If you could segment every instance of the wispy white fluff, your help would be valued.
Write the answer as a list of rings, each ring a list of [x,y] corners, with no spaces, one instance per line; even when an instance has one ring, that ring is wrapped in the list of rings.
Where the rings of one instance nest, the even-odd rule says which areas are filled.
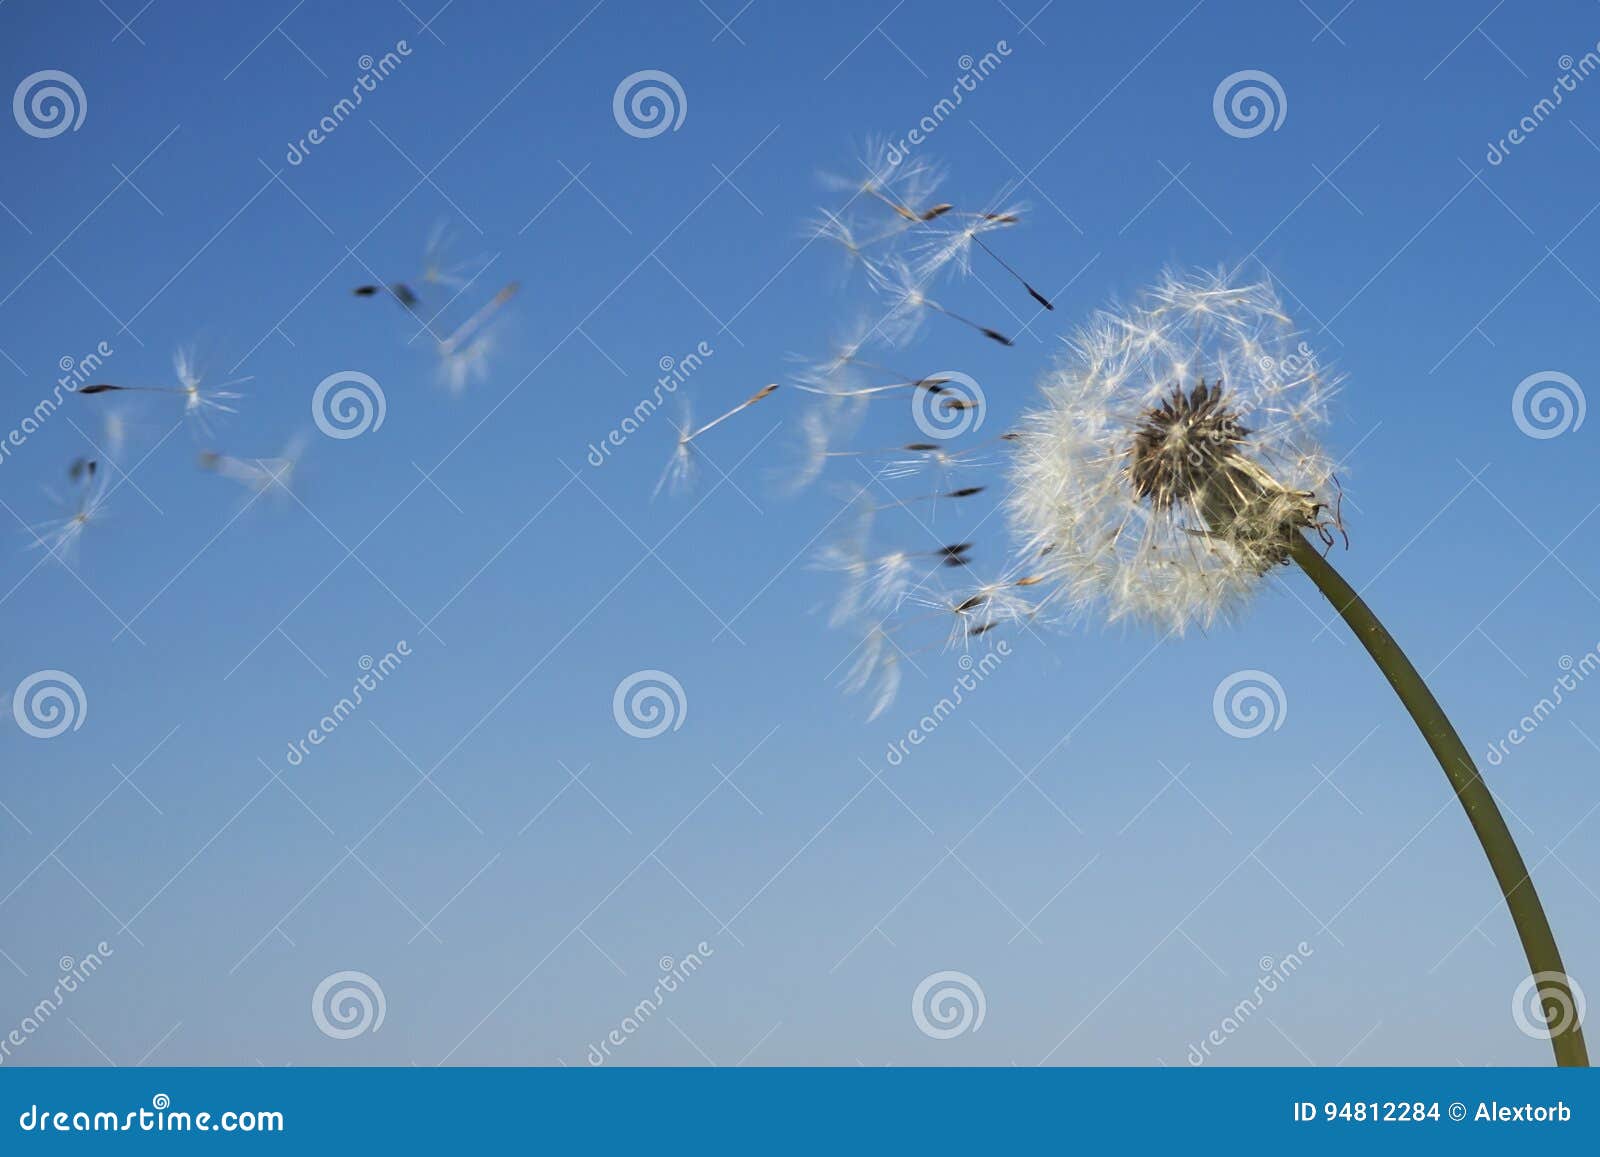
[[[1164,506],[1138,494],[1130,478],[1131,447],[1142,420],[1176,390],[1220,381],[1228,404],[1246,432],[1226,472],[1227,480],[1246,478],[1272,496],[1273,516],[1299,516],[1328,497],[1332,484],[1332,464],[1315,439],[1336,384],[1298,335],[1270,284],[1238,284],[1212,274],[1168,274],[1127,308],[1102,311],[1069,342],[1070,352],[1042,381],[1042,403],[1023,418],[1011,480],[1010,513],[1027,555],[1054,586],[1053,601],[1065,610],[1098,610],[1110,619],[1137,618],[1180,631],[1192,624],[1204,626],[1244,604],[1277,556],[1246,536],[1215,534],[1192,495]]]

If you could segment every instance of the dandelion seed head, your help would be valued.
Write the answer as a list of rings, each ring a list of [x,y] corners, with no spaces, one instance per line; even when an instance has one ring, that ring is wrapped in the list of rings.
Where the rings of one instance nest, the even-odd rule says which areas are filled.
[[[1061,605],[1077,611],[1098,607],[1112,620],[1130,616],[1176,630],[1211,623],[1243,606],[1266,572],[1285,558],[1287,535],[1314,524],[1330,490],[1332,465],[1316,438],[1335,384],[1298,336],[1269,283],[1234,283],[1217,274],[1168,275],[1126,309],[1103,311],[1070,341],[1067,355],[1042,383],[1043,403],[1024,418],[1012,473],[1011,518],[1043,579],[1056,585]]]

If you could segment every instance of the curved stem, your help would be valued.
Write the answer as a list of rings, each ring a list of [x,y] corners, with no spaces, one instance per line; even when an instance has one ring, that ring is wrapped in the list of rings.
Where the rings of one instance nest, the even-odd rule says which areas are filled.
[[[1289,554],[1319,589],[1356,635],[1390,683],[1443,768],[1485,852],[1508,907],[1538,988],[1558,1066],[1588,1066],[1588,1059],[1572,993],[1553,934],[1524,861],[1490,791],[1447,716],[1414,666],[1363,600],[1304,536],[1294,533]]]

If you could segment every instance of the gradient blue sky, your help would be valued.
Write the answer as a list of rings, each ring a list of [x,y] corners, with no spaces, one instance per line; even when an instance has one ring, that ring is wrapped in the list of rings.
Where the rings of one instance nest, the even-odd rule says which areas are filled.
[[[1600,79],[1587,80],[1500,165],[1484,155],[1600,37],[1595,4],[1297,4],[837,3],[494,5],[389,2],[213,6],[12,0],[0,12],[3,91],[42,68],[71,72],[88,96],[82,128],[45,140],[0,123],[0,428],[15,426],[52,384],[59,360],[110,342],[109,381],[168,381],[173,347],[196,341],[215,370],[253,374],[237,414],[200,439],[149,396],[121,465],[133,471],[71,573],[24,549],[69,461],[100,437],[98,398],[75,398],[0,466],[3,690],[44,668],[73,672],[90,703],[82,729],[46,742],[0,727],[0,1031],[51,993],[58,961],[107,940],[115,955],[8,1063],[575,1063],[653,989],[658,960],[711,944],[708,963],[617,1055],[625,1063],[1175,1064],[1252,991],[1261,961],[1311,945],[1304,968],[1215,1053],[1215,1063],[1548,1063],[1510,1013],[1524,963],[1486,865],[1441,775],[1378,675],[1301,579],[1286,573],[1240,626],[1165,644],[1137,629],[1019,637],[1005,666],[910,760],[887,768],[883,751],[951,687],[952,659],[930,654],[879,720],[833,685],[854,638],[824,629],[830,586],[803,549],[837,511],[826,487],[781,497],[801,399],[780,392],[706,445],[719,465],[695,496],[649,501],[674,433],[660,416],[596,470],[584,456],[652,388],[660,358],[715,347],[686,390],[702,414],[786,373],[788,353],[817,354],[850,310],[833,255],[806,243],[799,226],[867,133],[902,135],[998,40],[1012,53],[925,147],[951,167],[950,194],[986,200],[1018,180],[1032,219],[1005,243],[1059,307],[1039,318],[991,275],[947,295],[1022,333],[1014,350],[935,327],[913,360],[982,381],[997,428],[1021,409],[1072,322],[1169,265],[1263,262],[1322,351],[1349,376],[1328,440],[1345,464],[1352,548],[1339,561],[1413,653],[1477,754],[1547,693],[1560,663],[1600,644],[1592,425],[1541,441],[1518,431],[1510,397],[1530,373],[1594,375]],[[1600,996],[1600,686],[1586,686],[1490,777],[1511,815],[1575,977]],[[356,282],[414,275],[428,231],[441,220],[494,265],[474,294],[522,279],[490,379],[452,398],[394,303],[351,299]],[[198,449],[267,455],[311,430],[298,503],[243,504],[239,488],[195,468]],[[683,727],[647,742],[622,733],[610,710],[617,682],[644,667],[670,670],[688,696]],[[383,384],[385,425],[348,442],[315,434],[309,397],[326,374],[355,369]],[[380,1031],[332,1041],[309,1015],[317,982],[345,968],[376,977],[388,1003]],[[1218,81],[1241,68],[1270,71],[1288,97],[1282,127],[1247,140],[1224,134],[1211,115]],[[1212,721],[1213,688],[1247,667],[1272,672],[1289,703],[1281,729],[1240,741]],[[935,1041],[909,1015],[917,982],[947,968],[976,978],[988,1001],[981,1030]],[[669,71],[688,98],[679,130],[636,140],[612,119],[617,82],[642,68]],[[285,750],[347,691],[359,662],[406,639],[414,652],[352,720],[297,768]],[[405,39],[412,55],[300,166],[284,154],[357,80],[358,62]]]

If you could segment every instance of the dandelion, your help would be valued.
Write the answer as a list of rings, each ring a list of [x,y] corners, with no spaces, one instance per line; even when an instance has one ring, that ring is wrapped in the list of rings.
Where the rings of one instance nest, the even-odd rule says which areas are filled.
[[[1313,527],[1322,519],[1333,467],[1314,439],[1336,382],[1320,372],[1298,373],[1286,380],[1277,367],[1305,361],[1273,291],[1267,285],[1225,286],[1217,277],[1166,278],[1128,311],[1100,313],[1074,340],[1067,360],[1044,380],[1044,405],[1026,416],[1018,436],[1011,511],[1030,549],[1052,548],[1046,566],[1072,608],[1099,601],[1112,620],[1127,617],[1155,620],[1179,633],[1189,624],[1207,625],[1240,608],[1259,587],[1261,576],[1288,556],[1283,527]]]
[[[684,421],[679,427],[679,436],[672,455],[651,497],[656,497],[664,487],[677,491],[685,488],[693,479],[696,462],[694,440],[739,413],[769,396],[778,389],[777,384],[769,384],[710,422],[698,427],[693,427],[686,408]]]
[[[1558,1065],[1588,1064],[1574,1004],[1557,945],[1520,853],[1496,802],[1448,718],[1416,669],[1363,600],[1326,560],[1338,519],[1328,513],[1337,496],[1330,463],[1315,440],[1333,384],[1295,333],[1271,287],[1199,275],[1166,277],[1129,309],[1100,315],[1078,336],[1066,361],[1044,379],[1042,405],[1026,418],[1012,475],[1011,514],[1042,574],[1069,609],[1150,620],[1174,633],[1240,607],[1275,568],[1293,562],[1311,579],[1368,650],[1430,746],[1467,814],[1501,888],[1542,1000]]]

